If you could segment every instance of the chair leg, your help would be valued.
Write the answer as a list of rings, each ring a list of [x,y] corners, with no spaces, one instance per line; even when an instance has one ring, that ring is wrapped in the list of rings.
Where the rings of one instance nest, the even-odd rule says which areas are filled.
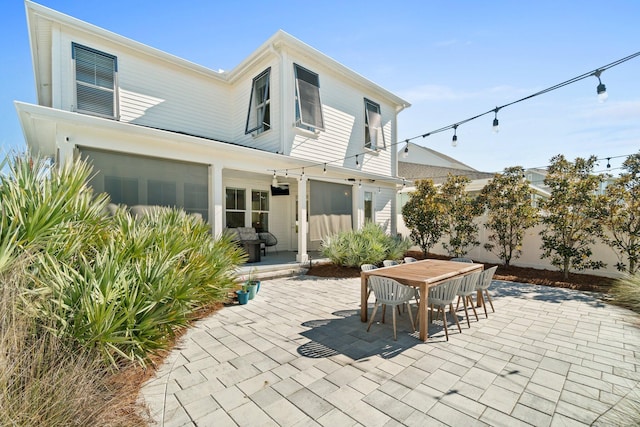
[[[475,307],[473,303],[473,299],[472,299],[471,295],[470,295],[466,297],[467,299],[468,304],[470,305],[476,318],[476,321],[480,321],[479,320]]]
[[[462,330],[458,320],[458,318],[454,310],[453,312],[453,316],[458,328],[460,333],[462,333]],[[450,308],[451,309],[453,309],[453,305],[451,303]]]
[[[489,293],[488,294],[488,289],[485,289],[484,291],[486,294],[488,300],[491,306],[492,312],[495,312],[492,302],[492,300]]]
[[[459,308],[459,305],[461,297],[459,296],[461,295],[458,295],[457,299],[456,308],[456,312]]]
[[[392,314],[393,327],[394,337],[394,341],[397,341],[396,326],[396,314],[395,310],[392,310],[393,316]]]
[[[466,299],[466,295],[465,298],[465,302],[464,307],[465,317],[467,321],[468,325],[469,329],[470,328],[470,324],[469,317],[468,313]]]
[[[443,318],[443,322],[445,333],[446,339],[448,342],[448,335],[447,324],[446,315],[445,311],[444,306],[440,306],[442,307],[439,307],[439,312],[442,311]]]
[[[485,314],[485,317],[488,318],[487,308],[486,307],[486,303],[484,299],[483,293],[481,290],[479,294],[478,294],[480,298],[480,301],[484,310]]]
[[[407,310],[409,314],[410,321],[411,323],[413,333],[414,332],[416,331],[415,326],[415,324],[413,320],[412,310],[410,305],[411,304],[407,303],[408,304],[408,308]]]
[[[370,318],[367,329],[367,332],[369,332],[370,328],[371,325],[374,320],[375,315],[379,305],[380,304],[376,301],[374,305],[373,311]]]
[[[385,321],[386,307],[386,304],[383,304],[382,307],[382,322],[384,325]]]

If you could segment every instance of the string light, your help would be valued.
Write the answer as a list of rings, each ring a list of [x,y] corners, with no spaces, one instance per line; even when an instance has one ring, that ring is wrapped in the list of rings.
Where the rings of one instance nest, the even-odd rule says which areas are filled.
[[[493,124],[492,129],[494,133],[498,133],[499,131],[499,121],[497,117],[497,112],[498,114],[499,109],[497,106],[494,111],[495,113],[495,117],[493,121]]]
[[[358,155],[356,153],[355,158],[355,162],[356,166],[360,166],[359,165]]]
[[[454,133],[451,144],[454,147],[458,146],[457,145],[457,133],[456,135],[458,125],[456,124],[457,125],[453,125]]]
[[[300,178],[301,182],[303,180],[305,176],[304,168],[303,166]]]
[[[328,173],[327,172],[327,167],[326,169],[327,164],[325,163],[324,162],[323,173],[324,174]]]
[[[406,140],[406,143],[403,154],[402,155],[403,158],[407,158],[408,157],[409,149],[409,140]]]
[[[276,171],[274,170],[272,181],[272,185],[273,187],[277,187],[278,186],[278,182],[276,174]]]
[[[602,72],[602,70],[598,69],[593,74],[594,76],[598,78],[599,84],[598,83],[597,89],[598,101],[601,103],[605,102],[608,98],[608,93],[607,95],[606,87],[601,81],[600,76]]]
[[[362,181],[360,180],[359,179],[358,188],[362,188]]]
[[[608,156],[607,161],[607,166],[606,164],[607,169],[610,169],[611,167],[610,163],[610,159]]]

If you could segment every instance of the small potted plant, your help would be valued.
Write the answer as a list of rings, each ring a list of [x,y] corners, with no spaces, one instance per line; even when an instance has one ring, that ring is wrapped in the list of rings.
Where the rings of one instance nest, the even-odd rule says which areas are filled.
[[[243,305],[248,303],[249,295],[246,285],[242,285],[244,286],[242,288],[235,291],[238,301],[239,305]]]
[[[257,270],[254,268],[250,270],[250,271],[247,279],[245,285],[248,290],[249,294],[249,299],[253,299],[259,290],[260,286],[260,282],[256,275]]]

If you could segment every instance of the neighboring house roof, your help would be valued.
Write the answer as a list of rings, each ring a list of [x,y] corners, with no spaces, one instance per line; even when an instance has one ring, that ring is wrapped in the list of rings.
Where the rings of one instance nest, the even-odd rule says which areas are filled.
[[[482,172],[474,170],[468,170],[456,168],[427,165],[398,161],[398,175],[410,180],[432,179],[435,184],[443,183],[449,174],[457,176],[462,175],[469,177],[472,180],[484,178],[491,178],[495,175],[492,173]]]
[[[406,160],[398,160],[410,163],[458,169],[471,171],[475,171],[477,170],[451,157],[432,149],[409,142],[408,145],[408,156]],[[403,159],[405,145],[402,146],[398,153],[399,155],[399,159]]]

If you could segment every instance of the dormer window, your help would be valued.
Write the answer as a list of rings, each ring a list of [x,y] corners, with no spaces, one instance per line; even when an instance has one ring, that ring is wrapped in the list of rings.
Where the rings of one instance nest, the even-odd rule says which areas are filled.
[[[117,66],[117,57],[79,44],[72,43],[72,56],[75,66],[76,111],[111,118],[117,118],[117,92],[116,88]]]
[[[253,79],[252,89],[246,126],[245,129],[245,134],[254,133],[258,134],[270,129],[270,68],[269,68]]]
[[[320,130],[324,130],[324,125],[319,88],[319,78],[318,74],[312,72],[294,63],[295,81],[295,112],[296,126],[305,129],[313,131]]]
[[[382,149],[386,149],[386,145],[382,128],[382,123],[380,105],[365,98],[365,144],[365,148],[376,151]]]

